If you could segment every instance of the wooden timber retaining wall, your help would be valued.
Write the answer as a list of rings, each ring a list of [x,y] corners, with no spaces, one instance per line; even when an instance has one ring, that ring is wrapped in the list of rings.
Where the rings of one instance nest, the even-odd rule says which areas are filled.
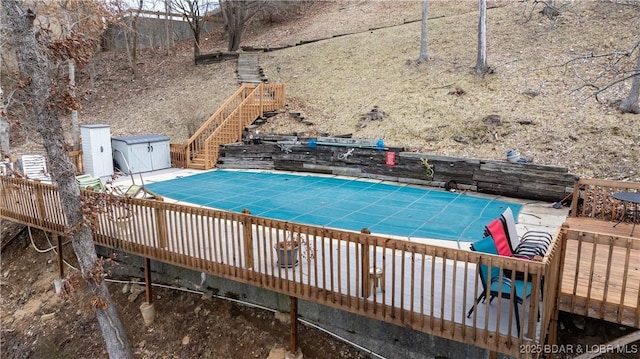
[[[442,187],[450,181],[454,181],[459,189],[513,197],[558,202],[571,192],[575,181],[575,176],[568,173],[567,168],[524,163],[512,163],[503,161],[436,156],[422,153],[406,152],[403,148],[385,147],[381,149],[371,145],[361,145],[354,139],[351,144],[320,145],[310,146],[310,138],[303,139],[292,136],[262,136],[258,138],[221,146],[217,167],[222,168],[238,168],[267,169],[310,172],[372,178],[407,183]],[[429,179],[425,159],[434,171]],[[394,165],[387,165],[390,156],[395,158]]]

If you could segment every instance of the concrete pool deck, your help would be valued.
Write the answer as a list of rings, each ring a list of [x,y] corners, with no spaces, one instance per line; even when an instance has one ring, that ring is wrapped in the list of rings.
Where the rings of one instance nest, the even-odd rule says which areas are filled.
[[[474,192],[469,192],[474,196],[490,199],[500,198],[523,206],[516,218],[518,233],[524,233],[529,230],[536,230],[550,233],[554,235],[566,219],[569,208],[563,207],[558,209],[552,207],[552,203],[504,197],[496,195],[491,195]],[[203,173],[213,171],[217,169],[205,171],[193,169],[181,169],[171,168],[157,171],[128,175],[122,175],[113,180],[113,186],[124,192],[133,184],[138,185],[145,185]],[[465,249],[469,249],[470,242],[429,238],[424,238],[388,235],[389,234],[379,234],[379,235],[392,238],[432,244],[445,247]],[[199,207],[207,207],[203,206],[170,198],[163,197],[166,202],[175,203]],[[243,169],[237,171],[251,172],[292,173],[294,172],[258,170],[249,170]],[[355,179],[350,177],[309,173],[311,175],[332,178]],[[360,180],[381,183],[385,183],[398,185],[398,183],[380,180],[361,178],[356,178]],[[225,171],[233,171],[226,168]]]

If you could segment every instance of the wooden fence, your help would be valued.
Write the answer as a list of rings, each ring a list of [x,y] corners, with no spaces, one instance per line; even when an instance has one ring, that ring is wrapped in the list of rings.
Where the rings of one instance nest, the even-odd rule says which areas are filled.
[[[563,243],[565,247],[565,263],[562,276],[560,299],[560,310],[640,328],[640,241],[640,225],[634,230],[634,223],[639,221],[638,208],[630,208],[612,196],[618,192],[640,192],[640,183],[587,179],[580,179],[575,184],[570,216],[562,227]]]
[[[531,357],[533,353],[521,351],[524,346],[544,344],[555,309],[560,268],[562,262],[559,243],[556,239],[542,262],[529,261],[394,239],[361,233],[324,228],[257,217],[246,213],[235,213],[142,199],[119,197],[98,216],[94,237],[97,244],[126,251],[147,258],[282,293],[287,295],[490,350],[520,357]],[[55,186],[12,178],[0,178],[0,216],[45,230],[62,234],[68,226],[62,216],[61,203]],[[467,315],[483,288],[478,276],[480,264],[499,269],[499,281],[515,280],[516,271],[522,273],[525,287],[531,286],[531,295],[523,300],[519,313],[522,330],[518,333],[515,325],[514,300],[500,299],[504,293],[499,292],[496,300],[479,303],[469,319]],[[278,258],[277,243],[287,240],[298,242],[298,250],[289,257]],[[99,196],[104,194],[83,191],[83,196]],[[505,270],[510,270],[510,277],[503,274]]]

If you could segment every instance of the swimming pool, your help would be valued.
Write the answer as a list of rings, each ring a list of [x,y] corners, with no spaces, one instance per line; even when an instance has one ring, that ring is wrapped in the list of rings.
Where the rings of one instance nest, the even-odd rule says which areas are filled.
[[[374,181],[302,174],[225,170],[216,170],[199,174],[148,184],[147,188],[160,195],[180,201],[231,211],[240,212],[246,207],[253,215],[300,223],[358,231],[366,227],[373,233],[393,235],[414,238],[428,238],[471,242],[482,237],[485,225],[498,216],[509,206],[517,217],[521,204],[461,193]]]

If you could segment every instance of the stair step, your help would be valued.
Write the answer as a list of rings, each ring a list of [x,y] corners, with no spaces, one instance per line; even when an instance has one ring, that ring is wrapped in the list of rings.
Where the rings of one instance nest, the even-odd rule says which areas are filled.
[[[189,168],[194,169],[198,169],[203,170],[207,169],[204,163],[190,163],[188,167]]]

